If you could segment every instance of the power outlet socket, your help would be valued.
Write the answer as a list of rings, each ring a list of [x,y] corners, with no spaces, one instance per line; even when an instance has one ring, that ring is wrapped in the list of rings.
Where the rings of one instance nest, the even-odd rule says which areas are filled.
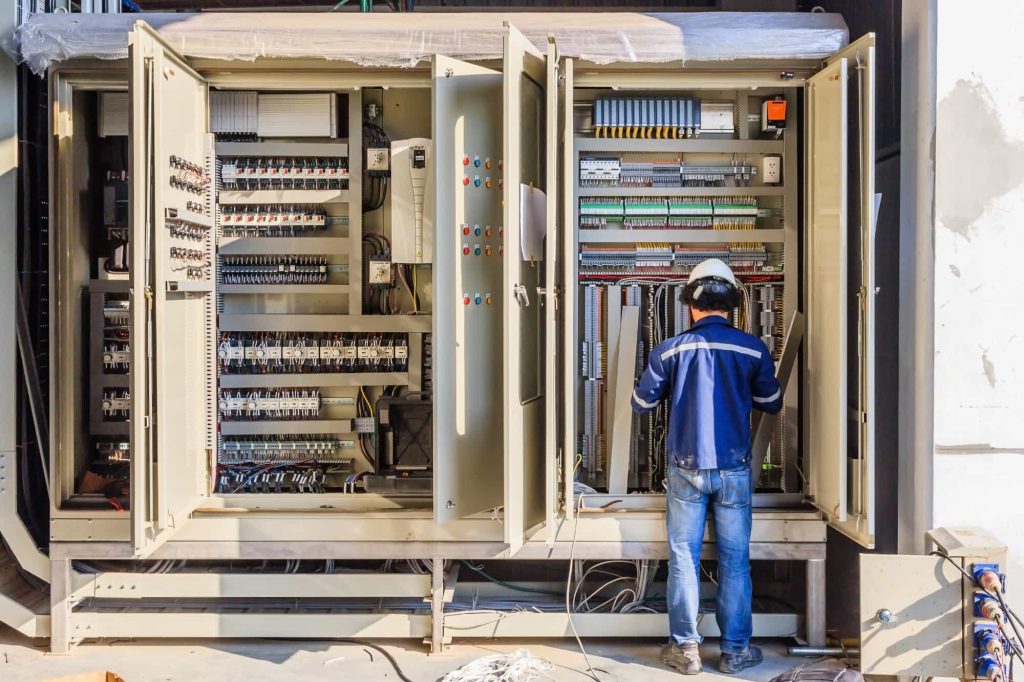
[[[782,168],[782,156],[767,156],[763,158],[762,181],[766,184],[777,184],[781,182]]]

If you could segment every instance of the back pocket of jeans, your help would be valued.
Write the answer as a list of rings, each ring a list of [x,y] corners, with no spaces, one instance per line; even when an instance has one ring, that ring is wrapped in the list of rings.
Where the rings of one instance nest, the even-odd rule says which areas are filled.
[[[724,470],[720,471],[722,483],[721,502],[723,506],[734,508],[744,508],[751,505],[751,474],[749,469]]]
[[[676,499],[687,502],[695,502],[699,500],[701,496],[700,491],[678,467],[672,466],[670,469],[670,478],[669,493]]]

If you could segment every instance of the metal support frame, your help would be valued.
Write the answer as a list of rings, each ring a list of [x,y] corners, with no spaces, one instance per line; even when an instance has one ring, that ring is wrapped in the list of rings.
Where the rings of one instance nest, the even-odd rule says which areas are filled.
[[[431,590],[430,596],[431,600],[431,621],[430,654],[441,654],[443,643],[443,611],[445,600],[445,561],[440,557],[435,557],[432,561]]]
[[[51,653],[58,654],[65,654],[70,652],[71,642],[72,587],[71,576],[71,561],[67,559],[51,559],[50,610],[51,625],[50,638]]]
[[[461,559],[568,560],[570,543],[562,541],[549,545],[543,529],[511,557],[504,543],[448,542],[444,543],[362,542],[314,543],[200,543],[168,541],[155,552],[151,559],[202,558],[222,559],[287,558],[411,558],[410,548],[433,558],[431,575],[259,574],[120,573],[78,574],[70,569],[71,558],[126,558],[95,551],[111,543],[54,543],[51,597],[53,628],[52,651],[64,654],[77,639],[119,636],[162,637],[281,636],[318,637],[358,636],[422,638],[432,654],[440,654],[453,638],[508,637],[559,637],[572,635],[564,613],[523,614],[516,613],[470,614],[444,611],[456,594]],[[348,598],[372,596],[420,597],[431,606],[429,615],[376,613],[381,622],[372,623],[361,613],[337,614],[291,613],[270,615],[256,611],[249,614],[202,613],[195,631],[187,630],[187,613],[169,613],[166,621],[144,612],[128,614],[135,631],[107,614],[73,608],[88,598],[145,600],[172,596],[198,598],[253,597],[309,597],[325,593]],[[802,630],[809,646],[822,646],[825,641],[825,543],[823,537],[804,542],[783,541],[752,543],[751,560],[806,562],[806,611],[802,614],[754,614],[754,634],[759,637],[787,636]],[[576,614],[573,620],[583,637],[658,637],[666,631],[665,614]],[[666,542],[577,541],[573,554],[578,560],[639,559],[668,559]],[[719,634],[711,618],[703,619],[701,633],[713,637]],[[715,559],[714,545],[706,542],[702,557]],[[585,513],[579,523],[585,526],[593,522]]]
[[[824,646],[826,642],[826,581],[825,558],[806,560],[806,618],[805,623],[806,637],[808,645],[814,647]]]
[[[492,638],[553,638],[574,636],[565,612],[547,613],[521,612],[470,612],[445,614],[444,622],[446,638],[452,635],[461,639]],[[572,615],[573,624],[580,637],[650,638],[663,638],[669,629],[668,613],[577,613]],[[753,614],[754,637],[787,637],[800,630],[802,618],[795,614]],[[721,633],[712,614],[704,614],[698,625],[698,632],[705,637],[719,637]]]

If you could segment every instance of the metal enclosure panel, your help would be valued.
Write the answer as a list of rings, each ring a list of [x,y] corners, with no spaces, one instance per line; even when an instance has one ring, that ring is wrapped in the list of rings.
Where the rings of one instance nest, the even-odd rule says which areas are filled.
[[[568,115],[560,106],[563,97],[559,85],[560,70],[556,44],[549,39],[546,68],[546,171],[548,236],[545,240],[544,339],[544,393],[548,398],[545,402],[545,464],[544,471],[545,517],[549,542],[553,542],[559,504],[558,485],[558,449],[560,430],[557,395],[560,381],[558,360],[559,356],[558,300],[559,286],[556,270],[558,258],[557,250],[564,223],[559,218],[559,172],[566,172],[559,164],[559,117]],[[571,138],[560,142],[571,146]]]
[[[149,392],[150,379],[148,358],[150,313],[147,297],[151,290],[148,284],[150,219],[147,207],[150,181],[149,100],[147,96],[151,75],[151,60],[146,57],[147,49],[153,46],[141,32],[133,32],[129,39],[130,78],[129,82],[130,104],[129,129],[130,149],[129,176],[131,183],[130,232],[129,309],[131,352],[129,378],[131,409],[129,442],[131,450],[130,490],[131,539],[135,553],[141,553],[146,545],[146,533],[151,514],[149,467],[151,444]]]
[[[807,174],[806,277],[807,333],[804,378],[808,440],[805,451],[809,464],[809,480],[814,503],[834,522],[846,521],[847,514],[847,370],[846,366],[847,332],[847,190],[846,167],[847,131],[847,62],[845,58],[836,61],[809,80],[807,90]]]
[[[543,285],[544,264],[523,260],[520,248],[522,217],[520,206],[520,187],[544,188],[543,162],[544,95],[545,69],[543,56],[513,27],[507,26],[504,42],[503,141],[505,159],[504,176],[504,293],[502,307],[505,323],[503,362],[505,407],[505,531],[512,553],[523,544],[526,529],[544,519],[544,496],[543,492],[544,460],[543,304],[539,292]]]
[[[133,111],[143,116],[132,120],[133,149],[145,148],[143,159],[135,156],[137,170],[145,163],[145,174],[133,176],[136,217],[144,223],[144,233],[132,255],[132,314],[145,309],[145,335],[132,338],[133,367],[145,367],[149,379],[139,392],[133,375],[132,398],[132,424],[133,436],[144,434],[147,444],[144,457],[133,451],[132,509],[134,550],[141,557],[166,540],[206,495],[207,468],[213,445],[211,428],[213,309],[213,250],[212,228],[200,247],[208,264],[205,276],[189,280],[181,274],[185,268],[169,256],[172,248],[183,246],[174,242],[164,224],[166,209],[184,210],[187,201],[198,201],[211,210],[212,184],[204,192],[190,193],[170,183],[177,173],[170,161],[172,155],[208,169],[211,138],[207,132],[207,84],[142,21],[130,33]],[[137,338],[146,338],[145,353],[141,355]]]
[[[856,80],[854,87],[857,94],[858,140],[850,142],[850,152],[858,155],[859,195],[853,198],[858,204],[859,223],[856,227],[860,243],[859,286],[857,291],[858,401],[856,413],[858,458],[850,460],[850,476],[856,478],[851,487],[850,511],[852,517],[838,526],[841,531],[865,547],[873,547],[875,531],[875,363],[875,301],[877,294],[875,282],[875,231],[876,227],[875,186],[875,37],[873,33],[864,36],[836,55],[833,60],[846,58],[853,67]]]
[[[505,295],[497,258],[467,254],[471,237],[463,235],[463,226],[485,225],[498,236],[502,219],[499,193],[464,183],[471,171],[462,161],[478,154],[482,158],[500,159],[502,154],[500,133],[502,76],[499,72],[436,55],[433,64],[433,134],[436,169],[434,191],[436,196],[433,339],[435,371],[434,400],[434,507],[436,521],[444,523],[503,505],[504,468],[499,444],[503,442],[503,389],[501,305]],[[475,305],[472,296],[476,294],[493,296],[492,304]],[[500,244],[500,237],[489,242]]]
[[[861,671],[866,674],[928,677],[949,677],[960,679],[970,672],[964,670],[964,647],[962,623],[964,599],[961,576],[954,567],[940,557],[928,556],[861,554],[860,562]],[[890,611],[892,618],[888,623],[881,622],[877,616],[882,609]]]
[[[577,455],[576,412],[575,406],[577,373],[574,361],[576,350],[577,309],[576,260],[576,214],[577,206],[575,192],[575,137],[573,113],[574,91],[574,65],[572,59],[564,59],[562,65],[562,106],[564,113],[561,130],[563,146],[562,154],[561,199],[563,229],[561,237],[560,251],[561,257],[562,360],[561,422],[563,430],[562,476],[563,486],[564,515],[567,520],[572,520],[575,514],[573,489],[575,465]]]

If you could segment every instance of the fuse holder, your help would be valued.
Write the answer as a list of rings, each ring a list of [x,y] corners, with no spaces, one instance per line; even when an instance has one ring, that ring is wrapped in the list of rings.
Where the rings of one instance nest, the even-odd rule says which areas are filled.
[[[480,305],[482,303],[482,299],[481,294],[477,293],[474,298],[475,303],[476,305]]]
[[[468,294],[464,294],[463,299],[464,306],[465,305],[469,305],[471,301],[470,297]]]
[[[468,156],[464,156],[463,159],[463,164],[464,166],[468,166],[470,162],[470,160]]]
[[[487,305],[491,305],[493,301],[493,299],[491,293],[487,293],[485,298],[486,302]]]
[[[470,253],[470,248],[468,244],[464,244],[463,247],[463,254],[468,256]]]
[[[467,236],[470,234],[470,227],[467,225],[463,227],[463,234]]]
[[[479,156],[475,156],[473,162],[474,167],[480,167],[481,163],[481,160]]]
[[[481,185],[481,181],[480,176],[475,176],[473,182],[474,186],[479,188]]]
[[[474,228],[474,235],[476,236],[480,236],[481,234],[481,229],[479,225],[475,225]]]
[[[485,178],[485,188],[490,189],[494,186],[490,177]]]
[[[466,186],[468,186],[470,182],[470,179],[467,175],[463,180],[463,184]]]
[[[486,156],[484,164],[486,169],[491,169],[492,167],[492,163],[490,158]]]
[[[485,256],[491,256],[492,254],[492,248],[489,244],[487,245],[486,245],[484,250]]]
[[[493,232],[492,228],[488,225],[485,229],[485,235],[488,237],[492,237],[493,233]]]
[[[474,253],[477,257],[481,255],[481,248],[479,244],[474,245]]]

